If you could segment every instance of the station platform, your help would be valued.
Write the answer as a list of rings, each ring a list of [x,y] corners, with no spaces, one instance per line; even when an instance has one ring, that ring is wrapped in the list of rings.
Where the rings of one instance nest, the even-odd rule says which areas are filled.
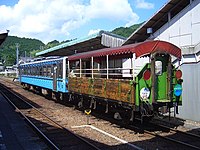
[[[48,147],[46,145],[28,125],[23,119],[13,108],[5,99],[0,93],[0,150],[36,150],[48,149]]]

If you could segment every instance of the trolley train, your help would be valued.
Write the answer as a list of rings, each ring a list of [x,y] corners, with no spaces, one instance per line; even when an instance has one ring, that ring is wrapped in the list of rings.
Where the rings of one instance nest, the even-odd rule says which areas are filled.
[[[112,112],[118,117],[129,116],[130,120],[134,120],[136,115],[140,116],[141,120],[145,117],[152,117],[156,114],[160,113],[164,113],[174,106],[177,113],[178,113],[178,106],[182,104],[181,94],[182,96],[182,73],[179,67],[175,67],[171,61],[176,59],[180,61],[181,57],[181,50],[171,43],[157,40],[154,41],[149,41],[112,48],[106,48],[89,52],[79,53],[69,56],[51,59],[45,59],[22,64],[19,67],[19,77],[22,85],[27,88],[33,87],[32,88],[40,92],[45,92],[51,96],[54,95],[58,100],[75,102],[80,107],[84,107],[92,109],[100,109],[107,113]]]

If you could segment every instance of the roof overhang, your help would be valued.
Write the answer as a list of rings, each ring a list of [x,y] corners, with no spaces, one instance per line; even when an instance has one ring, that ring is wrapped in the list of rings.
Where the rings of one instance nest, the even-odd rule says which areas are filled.
[[[4,33],[0,34],[0,47],[1,45],[5,40],[8,35],[8,33]]]
[[[125,45],[133,43],[140,42],[147,40],[150,36],[152,34],[148,34],[147,31],[148,28],[152,28],[153,33],[157,31],[159,29],[165,24],[167,23],[169,18],[168,14],[170,11],[171,17],[171,18],[175,16],[176,15],[188,5],[190,4],[190,0],[170,0],[157,12],[147,21],[142,25],[130,36],[127,39],[122,45]]]
[[[105,31],[101,31],[97,33],[83,38],[81,38],[68,42],[62,44],[51,48],[40,52],[36,53],[36,56],[68,56],[72,55],[76,53],[80,53],[100,49],[107,47],[116,47],[121,45],[126,39],[126,38],[119,36]]]
[[[74,60],[85,59],[93,57],[100,57],[108,55],[111,56],[127,55],[130,54],[135,53],[136,55],[136,57],[140,57],[146,55],[154,53],[167,53],[172,55],[178,58],[179,59],[181,59],[181,49],[174,45],[170,43],[165,41],[153,40],[152,41],[148,41],[132,44],[127,45],[119,47],[113,48],[107,48],[89,52],[77,54],[73,55],[68,57],[68,60]],[[130,56],[132,55],[129,55]]]

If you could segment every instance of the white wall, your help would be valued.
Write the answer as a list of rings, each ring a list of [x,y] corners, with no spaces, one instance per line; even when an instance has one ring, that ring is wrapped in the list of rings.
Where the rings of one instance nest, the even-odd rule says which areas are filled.
[[[168,41],[178,46],[179,47],[193,46],[197,45],[200,41],[200,2],[199,0],[195,0],[189,5],[185,8],[178,14],[174,17],[166,24],[159,29],[158,31],[153,34],[153,38],[157,39],[162,40]]]
[[[181,69],[183,73],[183,93],[182,97],[183,101],[183,105],[180,108],[180,112],[178,116],[184,119],[188,119],[196,121],[200,121],[200,94],[199,96],[200,90],[200,65],[199,60],[200,62],[200,0],[194,0],[191,4],[184,9],[167,23],[158,30],[158,31],[154,33],[152,38],[163,40],[170,42],[176,45],[182,49],[183,56],[181,61],[182,65],[181,64]]]

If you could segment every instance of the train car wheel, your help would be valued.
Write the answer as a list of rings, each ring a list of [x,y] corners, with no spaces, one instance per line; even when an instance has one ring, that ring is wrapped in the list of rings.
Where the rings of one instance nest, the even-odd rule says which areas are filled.
[[[119,112],[115,112],[114,115],[114,119],[118,120],[122,120],[122,118]]]

